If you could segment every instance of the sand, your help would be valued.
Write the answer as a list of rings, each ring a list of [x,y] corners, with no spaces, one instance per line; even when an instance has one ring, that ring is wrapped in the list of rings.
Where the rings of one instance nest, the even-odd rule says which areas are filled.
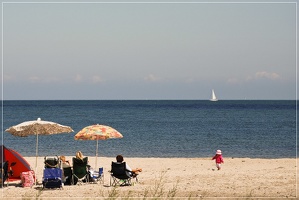
[[[138,167],[144,169],[139,175],[139,180],[137,184],[134,180],[134,186],[114,187],[110,187],[110,175],[109,170],[112,162],[116,158],[103,157],[99,157],[97,162],[99,166],[104,167],[104,183],[92,183],[81,185],[64,186],[62,189],[43,189],[41,184],[43,173],[44,161],[44,157],[39,157],[38,161],[37,174],[38,184],[30,188],[22,188],[19,181],[11,182],[3,188],[1,190],[2,199],[108,199],[171,199],[172,197],[178,199],[204,199],[212,198],[241,199],[245,198],[252,199],[270,199],[293,198],[297,198],[297,160],[292,158],[278,159],[223,158],[225,162],[222,166],[222,169],[218,171],[214,162],[209,158],[125,158],[125,161],[133,168]],[[24,157],[34,169],[35,167],[35,157]],[[95,157],[89,157],[90,165],[95,166]],[[71,160],[72,156],[67,156],[67,160]]]

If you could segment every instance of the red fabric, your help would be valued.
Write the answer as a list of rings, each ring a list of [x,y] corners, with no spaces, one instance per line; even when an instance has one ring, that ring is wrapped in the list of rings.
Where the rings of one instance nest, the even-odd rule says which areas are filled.
[[[216,162],[217,163],[224,163],[224,161],[222,155],[220,155],[216,154],[212,159],[214,160],[215,158]]]
[[[6,148],[5,146],[1,145],[0,151],[4,152],[3,153],[3,158],[0,159],[4,161],[8,161],[8,171],[12,170],[13,172],[13,174],[8,176],[8,181],[12,181],[21,180],[20,174],[23,172],[30,171],[31,169],[30,165],[19,153],[12,149]],[[15,163],[14,167],[10,165],[13,163]],[[2,158],[2,152],[0,155],[1,155]]]
[[[32,171],[28,171],[26,172],[22,172],[20,176],[21,178],[22,186],[25,187],[32,187],[34,183],[34,172]]]

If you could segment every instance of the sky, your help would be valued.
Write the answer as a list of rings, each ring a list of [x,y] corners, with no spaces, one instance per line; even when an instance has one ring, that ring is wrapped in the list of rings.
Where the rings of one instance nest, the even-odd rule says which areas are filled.
[[[211,98],[211,92],[213,88],[219,100],[269,100],[296,100],[296,75],[297,71],[296,38],[296,1],[286,3],[278,2],[253,3],[248,1],[220,2],[179,2],[155,3],[151,1],[135,3],[124,2],[112,3],[78,3],[73,2],[55,3],[51,1],[32,3],[24,2],[15,3],[2,3],[2,96],[4,100],[167,100],[205,100]]]

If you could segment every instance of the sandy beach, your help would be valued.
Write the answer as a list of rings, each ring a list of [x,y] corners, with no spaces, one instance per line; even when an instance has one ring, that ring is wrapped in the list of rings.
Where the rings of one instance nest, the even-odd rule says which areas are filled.
[[[38,160],[37,173],[38,184],[30,188],[22,188],[19,181],[11,182],[3,188],[1,190],[2,199],[56,199],[60,198],[65,199],[159,199],[167,199],[174,198],[178,199],[233,198],[268,199],[296,198],[297,192],[296,184],[297,180],[297,163],[296,159],[261,159],[239,158],[228,158],[224,157],[224,163],[221,170],[217,170],[215,163],[211,158],[124,158],[131,168],[139,167],[143,169],[139,176],[139,181],[132,186],[116,187],[110,187],[110,176],[109,172],[111,163],[116,158],[106,157],[99,157],[97,162],[99,167],[104,167],[104,183],[64,186],[63,189],[42,189],[42,180],[44,164],[44,158],[39,156]],[[34,169],[35,167],[35,157],[24,157]],[[89,157],[89,162],[91,166],[95,166],[95,157]],[[65,157],[71,161],[71,156]]]

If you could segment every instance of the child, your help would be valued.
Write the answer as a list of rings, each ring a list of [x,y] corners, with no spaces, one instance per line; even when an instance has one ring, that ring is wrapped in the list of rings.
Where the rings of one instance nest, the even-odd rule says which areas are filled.
[[[216,162],[216,166],[219,171],[221,168],[221,163],[224,163],[224,160],[223,159],[221,150],[217,150],[216,153],[216,155],[211,159],[214,160],[214,158]]]

